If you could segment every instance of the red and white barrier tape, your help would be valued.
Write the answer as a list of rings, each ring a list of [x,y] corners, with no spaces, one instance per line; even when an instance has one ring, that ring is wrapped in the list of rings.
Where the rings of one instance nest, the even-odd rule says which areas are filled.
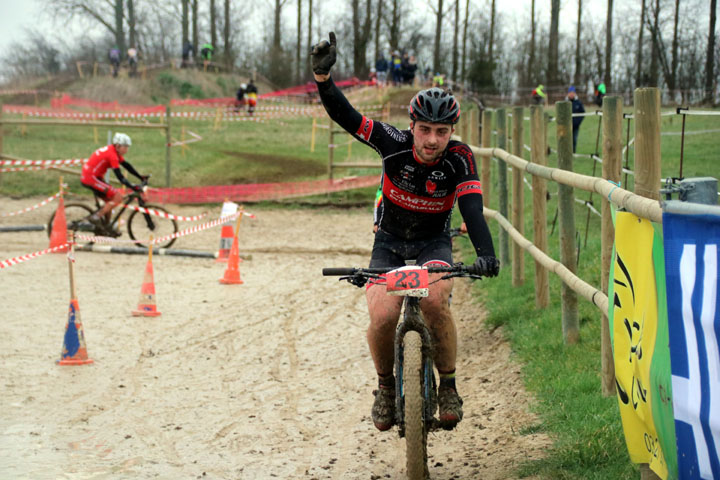
[[[60,192],[57,192],[56,194],[48,198],[37,204],[30,207],[25,208],[21,210],[14,212],[0,214],[0,218],[5,217],[9,217],[17,215],[31,211],[41,207],[51,202],[55,199],[60,196]]]
[[[37,257],[63,249],[67,248],[70,245],[66,243],[62,245],[40,251],[35,252],[17,257],[4,260],[0,262],[0,269],[7,268]]]
[[[9,172],[30,171],[48,169],[63,165],[68,166],[82,165],[88,159],[70,159],[66,160],[17,160],[19,161],[11,160],[0,160],[0,165],[32,165],[30,166],[17,166],[0,168],[0,172]]]
[[[209,212],[205,212],[198,215],[188,217],[184,216],[175,215],[161,211],[150,208],[150,209],[129,204],[124,206],[126,208],[134,210],[156,216],[179,221],[195,221],[203,218],[209,215]]]
[[[197,142],[203,140],[203,137],[193,132],[188,130],[188,132],[187,132],[192,138],[188,140],[182,141],[177,141],[171,144],[170,146],[181,146]]]

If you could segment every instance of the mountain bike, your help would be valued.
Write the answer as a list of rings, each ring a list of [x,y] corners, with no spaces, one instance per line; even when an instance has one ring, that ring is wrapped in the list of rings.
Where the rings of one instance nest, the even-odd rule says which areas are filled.
[[[95,209],[86,203],[68,203],[64,205],[67,229],[77,232],[85,232],[97,236],[119,237],[122,233],[118,229],[127,206],[136,201],[139,206],[168,214],[167,210],[159,206],[148,204],[144,201],[143,194],[147,187],[147,178],[141,183],[142,191],[132,191],[124,196],[122,201],[115,210],[118,211],[108,219],[101,216],[102,224],[97,226],[90,222],[89,217],[100,210],[102,206],[99,197],[95,196]],[[177,220],[134,210],[129,215],[127,223],[128,235],[139,245],[147,247],[151,235],[156,239],[178,232]],[[171,238],[160,243],[154,243],[157,247],[168,248],[175,242],[176,238]],[[52,213],[48,223],[48,236],[52,231],[52,226],[57,210]]]
[[[345,280],[359,287],[364,285],[368,279],[385,278],[388,295],[404,296],[401,320],[397,325],[394,342],[394,359],[396,390],[396,423],[400,437],[406,440],[406,465],[408,478],[412,480],[426,479],[428,475],[427,458],[427,438],[428,432],[444,427],[435,416],[437,405],[437,384],[433,368],[433,347],[430,333],[424,321],[419,302],[429,294],[429,274],[438,273],[447,274],[431,283],[455,277],[482,278],[474,266],[456,264],[452,266],[429,266],[425,267],[410,265],[394,269],[388,268],[323,268],[323,276],[341,276],[340,280]]]

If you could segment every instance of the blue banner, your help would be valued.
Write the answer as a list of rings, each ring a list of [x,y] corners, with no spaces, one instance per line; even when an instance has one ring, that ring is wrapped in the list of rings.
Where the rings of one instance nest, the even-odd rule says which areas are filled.
[[[672,382],[673,405],[677,446],[678,473],[680,479],[720,479],[720,298],[718,288],[718,274],[720,234],[720,216],[676,214],[664,212],[663,225]]]

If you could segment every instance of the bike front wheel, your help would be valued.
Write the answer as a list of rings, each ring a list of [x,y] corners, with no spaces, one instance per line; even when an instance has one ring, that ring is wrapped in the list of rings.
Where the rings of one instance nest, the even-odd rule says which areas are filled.
[[[424,480],[427,476],[427,431],[425,423],[422,389],[423,370],[422,353],[422,339],[417,331],[409,331],[404,335],[403,362],[404,421],[406,446],[406,464],[408,480]]]
[[[67,230],[72,231],[76,231],[91,233],[95,234],[95,226],[86,219],[93,213],[91,208],[84,204],[76,203],[68,203],[64,205],[64,212],[66,220]],[[57,213],[57,208],[52,214],[48,222],[47,229],[48,236],[51,236],[53,223]]]
[[[150,235],[152,235],[153,239],[159,239],[177,232],[178,228],[176,220],[167,218],[160,216],[151,215],[138,211],[133,211],[130,215],[128,222],[128,232],[131,239],[136,240],[138,244],[148,248]],[[168,248],[175,242],[176,238],[170,238],[155,244],[161,248]],[[145,205],[145,208],[156,210],[161,212],[168,213],[164,208],[157,206],[149,205]]]

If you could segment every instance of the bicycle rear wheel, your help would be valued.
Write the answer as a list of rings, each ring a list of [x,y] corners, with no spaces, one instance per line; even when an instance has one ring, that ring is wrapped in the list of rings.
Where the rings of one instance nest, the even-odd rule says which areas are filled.
[[[87,217],[92,214],[93,210],[85,204],[75,203],[68,203],[64,205],[64,211],[68,230],[91,233],[95,233],[95,226],[87,220]],[[53,222],[57,213],[57,208],[52,214],[48,222],[47,229],[48,238],[51,235]]]
[[[146,214],[138,211],[133,211],[130,215],[128,222],[128,232],[131,239],[137,240],[139,245],[147,247],[149,238],[152,235],[155,240],[177,232],[178,228],[176,220],[163,217]],[[160,243],[156,243],[157,247],[168,248],[175,242],[176,238],[170,238]],[[164,208],[152,205],[145,205],[146,208],[168,213]]]
[[[408,480],[424,480],[427,475],[427,431],[425,424],[422,389],[422,339],[417,331],[409,331],[404,335],[403,364],[404,419],[406,447],[406,464]]]

